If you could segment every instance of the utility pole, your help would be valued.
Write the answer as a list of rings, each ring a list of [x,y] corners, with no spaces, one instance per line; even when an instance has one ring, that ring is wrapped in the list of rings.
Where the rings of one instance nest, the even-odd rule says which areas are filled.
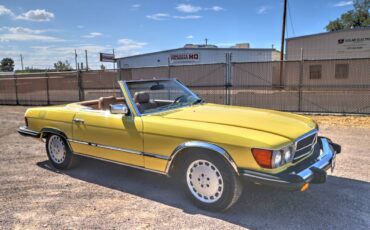
[[[75,59],[76,71],[80,70],[79,69],[78,66],[77,57],[77,53],[75,48]]]
[[[115,72],[116,69],[115,56],[115,51],[113,48],[113,57],[114,59],[113,64],[113,68]]]
[[[85,60],[86,66],[86,71],[88,71],[88,59],[87,50],[85,50],[85,56],[86,62]]]
[[[282,28],[281,41],[281,45],[280,62],[280,86],[282,86],[283,82],[283,69],[284,65],[283,64],[284,58],[284,54],[285,36],[286,19],[287,1],[288,0],[284,0],[283,9],[283,17]]]
[[[24,69],[23,62],[23,58],[22,54],[20,54],[21,66],[22,72]]]

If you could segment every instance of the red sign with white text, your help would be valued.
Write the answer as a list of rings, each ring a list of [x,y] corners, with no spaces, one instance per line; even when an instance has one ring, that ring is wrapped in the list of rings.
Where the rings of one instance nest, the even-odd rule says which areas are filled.
[[[176,63],[193,62],[198,62],[199,60],[199,54],[197,53],[182,53],[180,54],[174,54],[170,55],[170,62],[172,63]]]

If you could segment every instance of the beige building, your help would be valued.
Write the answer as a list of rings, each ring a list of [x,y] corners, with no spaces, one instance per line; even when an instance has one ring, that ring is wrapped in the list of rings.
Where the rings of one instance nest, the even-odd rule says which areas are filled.
[[[315,34],[290,38],[286,39],[286,60],[302,60],[302,56],[304,60],[342,59],[370,58],[370,26],[365,28],[360,28]]]

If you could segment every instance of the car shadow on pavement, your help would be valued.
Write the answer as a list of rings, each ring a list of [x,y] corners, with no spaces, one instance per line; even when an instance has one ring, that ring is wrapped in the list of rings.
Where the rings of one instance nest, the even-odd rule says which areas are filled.
[[[84,181],[131,194],[178,208],[189,214],[199,214],[222,220],[242,227],[262,229],[310,229],[314,228],[333,229],[370,229],[370,183],[351,179],[329,176],[326,184],[320,185],[311,185],[310,189],[304,193],[284,191],[268,187],[259,186],[244,182],[244,192],[238,203],[226,212],[218,213],[207,212],[199,209],[189,202],[182,192],[178,192],[179,188],[174,180],[162,175],[147,172],[106,162],[86,158],[82,158],[77,168],[66,171],[60,171],[56,169],[47,161],[36,163],[39,167]]]

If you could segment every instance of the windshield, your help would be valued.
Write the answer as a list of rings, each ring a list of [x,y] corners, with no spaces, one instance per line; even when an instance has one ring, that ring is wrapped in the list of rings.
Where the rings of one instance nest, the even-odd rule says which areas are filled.
[[[187,88],[175,80],[154,80],[152,81],[148,81],[126,82],[127,86],[140,113],[145,114],[164,111],[181,107],[188,106],[201,102],[201,99]]]

